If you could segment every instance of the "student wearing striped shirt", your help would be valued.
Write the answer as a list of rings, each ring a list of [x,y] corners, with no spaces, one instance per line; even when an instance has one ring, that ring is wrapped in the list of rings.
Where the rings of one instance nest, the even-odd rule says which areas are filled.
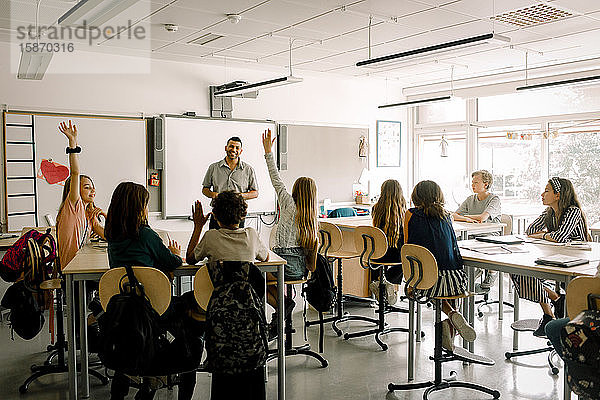
[[[586,219],[572,184],[568,179],[553,177],[548,182],[541,196],[543,205],[548,206],[545,211],[528,226],[526,232],[529,237],[555,242],[585,241],[589,240]],[[540,337],[546,336],[544,329],[547,323],[553,320],[555,316],[559,318],[563,317],[564,311],[564,295],[560,295],[544,285],[542,279],[517,275],[511,275],[520,298],[539,303],[544,313],[539,326],[533,334]],[[550,305],[550,301],[554,307],[554,313]]]

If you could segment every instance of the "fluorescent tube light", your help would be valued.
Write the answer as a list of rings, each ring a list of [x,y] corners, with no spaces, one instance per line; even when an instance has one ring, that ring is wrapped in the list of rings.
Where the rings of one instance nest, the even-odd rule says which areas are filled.
[[[510,38],[505,36],[504,36],[491,33],[472,37],[444,43],[384,56],[357,62],[356,67],[371,67],[376,68],[397,62],[424,56],[428,56],[452,50],[484,44],[488,43],[494,40],[504,42],[510,42]]]
[[[550,82],[540,84],[532,85],[521,86],[516,88],[516,91],[541,89],[554,87],[561,86],[576,85],[580,85],[588,83],[594,83],[600,79],[600,75],[594,76],[579,78]]]
[[[19,79],[34,80],[41,80],[45,73],[53,56],[54,52],[32,52],[22,51],[18,69],[17,78]]]
[[[58,24],[63,25],[82,25],[84,20],[88,26],[100,26],[133,5],[140,0],[81,0],[74,6],[59,18]]]
[[[250,83],[241,85],[231,88],[224,89],[214,92],[214,97],[230,97],[267,88],[268,88],[301,82],[304,80],[301,78],[291,76],[287,76],[256,83]]]
[[[424,99],[397,103],[378,106],[379,109],[386,108],[404,106],[409,106],[418,105],[426,103],[432,103],[448,101],[452,99],[452,96],[448,95],[449,96],[444,96],[432,98],[428,98]]]

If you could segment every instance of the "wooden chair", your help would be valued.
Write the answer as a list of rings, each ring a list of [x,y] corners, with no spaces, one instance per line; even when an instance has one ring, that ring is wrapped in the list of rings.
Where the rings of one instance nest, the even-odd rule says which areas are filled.
[[[567,287],[566,296],[566,306],[567,316],[572,320],[581,312],[588,309],[588,294],[595,294],[600,295],[600,277],[577,277],[571,281]]]
[[[351,338],[374,335],[376,341],[384,351],[389,347],[381,340],[380,335],[395,332],[408,332],[408,328],[398,327],[388,327],[385,321],[385,315],[391,312],[402,312],[406,313],[409,311],[388,304],[385,288],[384,279],[386,270],[390,266],[398,266],[400,263],[386,263],[376,262],[373,260],[379,258],[386,254],[388,248],[386,235],[381,229],[371,226],[359,226],[354,231],[354,239],[356,251],[360,253],[360,263],[363,268],[375,269],[380,268],[379,281],[379,297],[377,313],[378,313],[377,328],[357,332],[345,333],[343,338],[347,340]]]
[[[153,308],[159,315],[163,315],[168,308],[171,302],[171,293],[172,289],[171,282],[167,276],[161,271],[155,268],[138,266],[132,267],[136,278],[143,285],[145,294],[148,298]],[[120,285],[128,281],[126,268],[122,267],[111,269],[102,275],[99,284],[99,296],[102,307],[105,311],[110,300],[113,296],[120,293]],[[167,376],[166,387],[171,388],[177,384],[176,380],[173,380],[171,376]],[[131,386],[141,387],[132,381]],[[142,382],[149,377],[140,377]]]
[[[331,223],[323,221],[319,223],[319,231],[320,243],[319,252],[332,264],[337,260],[336,305],[336,315],[323,319],[323,323],[332,322],[332,328],[338,336],[342,336],[342,331],[338,328],[337,324],[341,322],[350,321],[359,321],[370,322],[374,324],[378,324],[378,319],[357,315],[351,315],[344,311],[343,276],[343,260],[355,258],[359,257],[359,253],[355,251],[351,251],[341,250],[343,240],[341,231],[336,225]],[[313,321],[306,321],[304,326],[309,326],[321,323],[320,319]]]
[[[457,347],[453,353],[442,348],[442,327],[441,312],[443,300],[454,300],[467,297],[472,294],[466,293],[450,297],[414,298],[415,289],[426,290],[434,286],[438,279],[438,269],[436,260],[432,253],[424,247],[412,244],[404,244],[401,250],[401,255],[404,275],[406,282],[407,293],[412,293],[415,301],[422,302],[433,301],[435,309],[435,343],[433,359],[435,366],[434,380],[417,383],[397,384],[391,383],[387,386],[389,391],[427,388],[422,397],[426,400],[432,392],[454,387],[468,388],[491,395],[496,399],[500,397],[500,392],[475,383],[456,381],[455,372],[451,373],[449,378],[445,379],[442,376],[442,363],[459,360],[466,362],[487,365],[494,365],[494,361],[485,357],[474,355],[461,348]]]

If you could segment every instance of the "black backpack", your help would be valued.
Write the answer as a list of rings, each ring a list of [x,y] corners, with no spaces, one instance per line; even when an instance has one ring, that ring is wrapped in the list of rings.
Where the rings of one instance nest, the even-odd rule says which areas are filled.
[[[303,291],[309,304],[319,312],[324,312],[329,310],[335,301],[336,295],[334,284],[332,267],[324,256],[317,253],[316,266],[315,270],[312,274],[310,279],[306,283]]]
[[[15,283],[8,288],[3,297],[1,303],[3,308],[10,309],[9,320],[12,331],[22,338],[28,340],[34,338],[43,328],[45,321],[42,308],[38,299],[37,292],[32,290],[26,286],[24,281],[22,280]]]
[[[144,293],[143,285],[137,280],[131,267],[126,267],[128,283],[124,283],[124,276],[119,284],[120,293],[115,295],[109,300],[106,311],[98,321],[102,338],[101,350],[99,356],[104,365],[108,368],[130,375],[140,376],[152,375],[152,369],[156,369],[155,360],[169,345],[165,329],[162,328],[159,316]]]
[[[223,261],[208,263],[208,269],[214,288],[207,309],[207,318],[205,342],[207,353],[207,367],[209,372],[237,374],[253,371],[263,366],[266,361],[268,346],[266,331],[266,322],[263,303],[248,280],[249,275],[256,275],[249,271],[258,268],[251,263],[235,261]]]

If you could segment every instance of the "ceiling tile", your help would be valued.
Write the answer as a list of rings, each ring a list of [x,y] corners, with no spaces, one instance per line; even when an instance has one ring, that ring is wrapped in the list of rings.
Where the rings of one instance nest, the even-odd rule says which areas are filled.
[[[360,28],[368,26],[369,22],[368,16],[359,15],[349,12],[336,11],[298,25],[298,27],[315,31],[325,32],[334,35],[345,33]]]
[[[248,19],[242,19],[239,23],[233,24],[227,21],[221,22],[210,28],[211,32],[222,34],[229,34],[248,37],[254,37],[264,35],[281,29],[283,26],[279,24],[255,21]]]
[[[259,0],[220,0],[216,1],[202,0],[179,0],[175,3],[177,7],[179,7],[211,13],[220,15],[224,18],[226,14],[241,13],[263,2]]]
[[[300,27],[290,27],[284,29],[278,30],[275,34],[281,37],[296,39],[302,39],[308,41],[317,41],[329,38],[329,37],[336,36],[325,32],[321,32],[307,29]]]
[[[401,1],[395,0],[368,0],[354,5],[348,5],[348,10],[361,12],[369,15],[373,15],[379,17],[385,16],[386,17],[394,17],[403,16],[430,8],[431,6],[424,4],[406,0]]]
[[[600,2],[593,0],[553,0],[551,3],[553,6],[579,13],[587,13],[596,11],[600,10]]]
[[[453,11],[475,17],[487,19],[492,16],[519,9],[528,7],[539,3],[539,0],[504,0],[500,1],[486,0],[463,0],[443,6],[444,9]]]
[[[179,27],[176,32],[170,32],[166,30],[163,24],[152,24],[151,29],[151,38],[171,42],[177,41],[187,37],[193,34],[196,30],[196,29],[184,27]]]
[[[282,38],[268,37],[270,38],[262,38],[251,41],[235,47],[235,51],[236,50],[254,53],[259,57],[270,54],[281,52],[288,52],[289,48],[289,44],[287,40]]]
[[[473,19],[470,17],[441,9],[432,9],[409,16],[398,19],[398,22],[413,27],[426,31],[437,29],[447,26],[467,22]]]
[[[198,29],[202,29],[212,24],[219,22],[221,18],[214,14],[174,6],[170,6],[152,15],[151,20],[152,24],[157,24],[172,23],[184,27]]]
[[[367,30],[365,29],[360,31],[342,35],[334,37],[330,39],[325,40],[320,44],[315,44],[317,45],[322,47],[322,48],[338,52],[342,52],[352,50],[359,48],[368,46],[368,39]],[[375,39],[372,35],[373,42]]]
[[[292,25],[319,15],[325,11],[316,8],[282,1],[270,1],[243,14],[243,19],[248,18],[256,21],[269,22],[274,22],[279,25],[286,26]],[[293,12],[289,11],[293,8]]]
[[[177,55],[178,54],[200,57],[205,56],[212,53],[215,50],[203,46],[193,45],[181,43],[176,43],[166,47],[159,49],[161,50],[154,51],[154,53],[169,54]]]
[[[573,17],[559,21],[533,26],[525,29],[529,31],[548,37],[554,37],[576,32],[579,32],[599,28],[598,21],[584,16],[576,16],[578,17]]]
[[[456,40],[476,36],[483,34],[491,33],[493,30],[492,25],[489,21],[476,20],[465,23],[448,27],[442,29],[436,30],[437,34],[443,35],[449,40]]]
[[[408,26],[402,23],[381,23],[371,28],[371,42],[375,44],[377,43],[381,43],[408,37],[423,32],[420,29]],[[365,28],[363,35],[367,37],[367,31]]]

